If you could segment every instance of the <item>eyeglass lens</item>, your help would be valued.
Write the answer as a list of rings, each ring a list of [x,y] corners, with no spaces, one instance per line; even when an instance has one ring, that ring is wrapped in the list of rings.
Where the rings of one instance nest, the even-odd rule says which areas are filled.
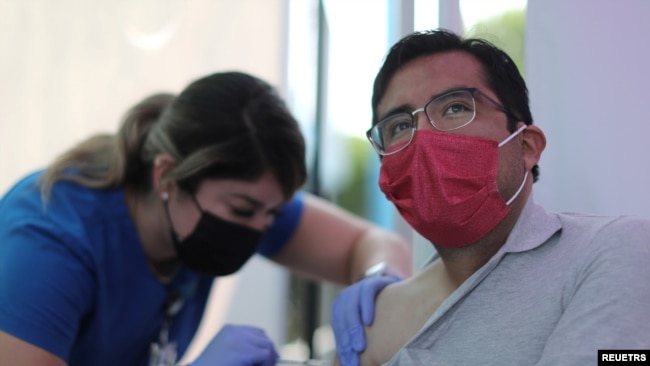
[[[475,100],[470,90],[460,90],[448,93],[431,100],[425,107],[425,113],[431,124],[437,129],[443,131],[448,131],[460,128],[471,122],[475,115]],[[369,132],[370,139],[376,150],[383,155],[389,155],[405,148],[412,141],[416,128],[415,117],[410,113],[399,113],[388,117],[376,124]]]

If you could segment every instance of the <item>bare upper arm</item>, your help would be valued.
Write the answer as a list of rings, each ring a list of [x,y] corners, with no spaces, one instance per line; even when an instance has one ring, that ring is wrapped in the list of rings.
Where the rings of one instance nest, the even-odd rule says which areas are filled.
[[[409,297],[410,287],[405,285],[408,280],[392,284],[379,293],[376,302],[374,323],[364,329],[367,341],[366,350],[360,354],[360,366],[384,364],[389,361],[417,331],[418,325],[413,330],[413,323],[420,321],[414,319],[418,304]]]
[[[373,324],[365,329],[367,337],[367,350],[361,356],[361,365],[373,365],[386,363],[418,333],[442,303],[457,288],[443,275],[444,267],[443,262],[439,259],[429,264],[426,268],[401,282],[395,283],[388,286],[379,294],[376,301],[375,316]]]
[[[0,366],[11,366],[15,365],[28,366],[65,366],[66,362],[53,354],[38,347],[32,344],[15,337],[5,332],[0,331]]]

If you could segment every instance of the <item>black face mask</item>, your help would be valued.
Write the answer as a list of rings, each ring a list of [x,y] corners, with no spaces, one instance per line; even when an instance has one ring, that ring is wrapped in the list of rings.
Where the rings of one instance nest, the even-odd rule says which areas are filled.
[[[173,243],[176,251],[182,263],[188,268],[209,276],[225,276],[233,273],[240,269],[255,252],[261,240],[263,232],[251,228],[247,226],[230,222],[202,209],[194,197],[191,197],[201,212],[201,216],[194,230],[184,240],[179,240],[173,229],[166,200],[165,207],[170,224]]]

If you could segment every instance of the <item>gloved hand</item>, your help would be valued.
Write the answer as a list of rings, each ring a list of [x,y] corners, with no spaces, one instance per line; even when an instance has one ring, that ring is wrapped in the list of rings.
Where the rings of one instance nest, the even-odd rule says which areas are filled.
[[[371,325],[374,319],[376,295],[388,285],[403,280],[399,277],[392,274],[383,276],[366,278],[344,289],[334,301],[331,310],[331,323],[334,333],[338,357],[342,366],[359,366],[359,354],[366,349],[366,341],[364,331],[364,326]]]
[[[279,356],[272,342],[265,333],[264,330],[256,327],[244,325],[225,325],[211,341],[198,358],[189,364],[189,366],[211,366],[215,365],[232,366],[274,366]]]

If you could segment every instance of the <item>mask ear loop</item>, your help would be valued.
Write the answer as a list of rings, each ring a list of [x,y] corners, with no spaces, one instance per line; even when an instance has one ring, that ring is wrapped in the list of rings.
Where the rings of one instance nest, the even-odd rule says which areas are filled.
[[[191,197],[193,201],[199,210],[199,212],[204,213],[205,210],[202,207],[199,203],[194,194],[192,194]]]
[[[528,171],[526,171],[524,177],[520,186],[518,189],[513,195],[506,203],[508,206],[515,200],[522,190],[524,186],[528,175]]]
[[[526,129],[527,125],[524,125],[501,142],[500,142],[498,146],[499,148],[506,144],[507,143],[512,139],[515,137],[525,129]]]
[[[518,196],[522,190],[525,184],[528,175],[528,171],[526,171],[524,177],[520,186],[516,192],[513,195],[506,203],[506,205],[510,205]],[[526,129],[527,125],[523,125],[523,126],[513,133],[508,137],[501,142],[498,146],[499,148],[506,144],[507,143],[515,137],[525,129]]]

